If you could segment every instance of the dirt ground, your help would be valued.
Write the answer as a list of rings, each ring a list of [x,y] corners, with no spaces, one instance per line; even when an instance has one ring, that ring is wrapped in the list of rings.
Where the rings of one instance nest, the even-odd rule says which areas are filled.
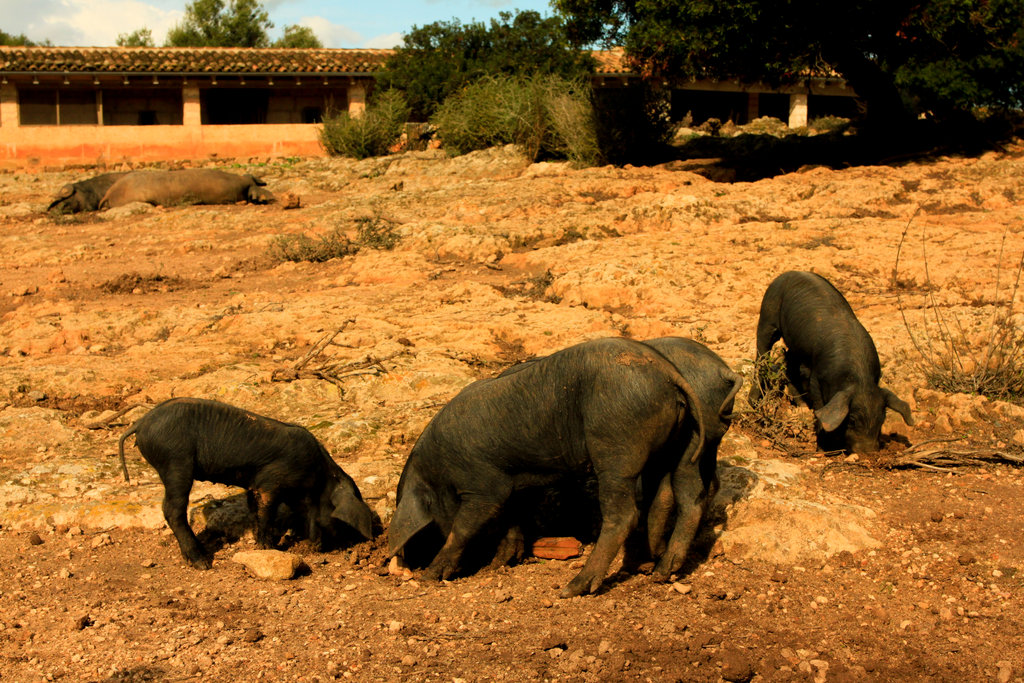
[[[1014,404],[928,389],[916,345],[926,347],[935,313],[952,317],[970,347],[982,349],[1024,247],[1024,144],[975,158],[943,157],[842,169],[813,167],[752,182],[714,182],[695,162],[577,170],[558,163],[531,164],[504,148],[448,159],[436,152],[412,152],[376,160],[261,159],[207,164],[262,175],[272,193],[297,195],[302,205],[131,207],[57,218],[44,210],[62,184],[101,172],[95,167],[0,174],[0,553],[0,681],[295,680],[877,681],[1024,680],[1024,475],[1012,461],[1024,455],[1024,409]],[[301,541],[284,548],[303,557],[309,569],[291,581],[256,580],[231,556],[253,547],[251,533],[204,534],[215,559],[210,572],[186,567],[160,515],[160,482],[129,441],[127,485],[115,457],[118,435],[150,405],[175,395],[214,398],[309,427],[355,481],[386,528],[401,467],[424,424],[462,387],[518,361],[595,337],[683,335],[703,340],[749,381],[758,306],[767,283],[788,269],[815,270],[842,289],[879,347],[885,385],[912,404],[916,425],[889,416],[882,452],[857,458],[815,453],[807,408],[784,406],[773,425],[759,426],[741,394],[738,419],[721,447],[723,492],[683,572],[668,583],[614,572],[598,595],[562,600],[556,596],[583,560],[538,560],[437,584],[387,571],[386,538],[320,554]],[[354,253],[320,262],[280,261],[281,236],[304,236]],[[195,525],[216,529],[215,511],[233,506],[238,490],[198,484],[193,494]],[[104,428],[96,423],[131,405],[136,407]],[[1024,318],[1019,301],[1009,318],[1019,331]]]

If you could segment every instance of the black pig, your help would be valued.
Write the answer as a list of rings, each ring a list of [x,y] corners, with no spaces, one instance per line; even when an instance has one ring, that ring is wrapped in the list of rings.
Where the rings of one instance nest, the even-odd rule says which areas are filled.
[[[690,384],[706,408],[702,413],[704,441],[701,447],[694,432],[679,434],[686,441],[684,454],[675,470],[659,482],[648,511],[647,526],[649,548],[653,557],[659,558],[654,571],[664,577],[680,569],[699,525],[719,487],[717,472],[717,456],[720,443],[731,424],[734,399],[742,384],[742,378],[730,369],[718,355],[702,344],[691,339],[676,337],[664,337],[643,342],[664,354]],[[676,510],[675,525],[667,544],[664,537],[673,506]]]
[[[501,521],[507,500],[519,488],[547,485],[563,477],[591,472],[597,479],[602,522],[597,544],[580,573],[561,591],[564,598],[595,591],[603,581],[610,563],[638,522],[637,490],[641,475],[657,481],[675,467],[683,453],[662,448],[675,440],[677,432],[697,430],[698,451],[703,439],[699,403],[692,388],[664,356],[640,342],[611,338],[582,343],[521,366],[499,377],[477,381],[463,389],[429,423],[417,441],[404,468],[398,487],[397,508],[389,530],[390,553],[397,556],[414,536],[433,524],[445,540],[424,573],[427,579],[445,579],[457,570],[466,545],[489,524]]]
[[[878,386],[881,373],[877,351],[869,334],[859,321],[843,295],[825,278],[810,272],[790,271],[780,275],[770,284],[763,297],[758,324],[756,348],[758,361],[767,354],[776,341],[782,339],[788,348],[785,355],[787,380],[815,413],[818,446],[825,450],[844,449],[851,452],[874,452],[880,448],[879,438],[887,407],[899,413],[908,425],[914,424],[909,406],[891,391]],[[758,378],[751,387],[750,400],[753,405],[763,397],[763,379]]]
[[[96,211],[102,198],[109,188],[128,172],[112,172],[99,175],[85,180],[67,184],[61,188],[56,197],[48,207],[48,211],[56,209],[60,213],[75,213],[85,211]]]
[[[245,487],[251,507],[257,509],[256,543],[263,548],[273,547],[272,524],[283,501],[305,514],[308,538],[319,547],[324,532],[334,537],[336,519],[369,539],[372,535],[372,514],[351,478],[334,461],[323,446],[306,428],[259,415],[221,402],[191,398],[176,398],[163,402],[133,424],[119,439],[119,454],[124,478],[129,479],[124,457],[124,441],[135,433],[136,445],[143,456],[157,471],[165,489],[163,512],[184,557],[194,567],[207,570],[212,565],[187,521],[186,508],[194,479]]]

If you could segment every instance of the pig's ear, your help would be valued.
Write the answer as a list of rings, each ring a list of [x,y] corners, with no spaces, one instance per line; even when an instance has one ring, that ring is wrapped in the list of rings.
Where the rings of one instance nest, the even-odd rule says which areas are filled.
[[[74,188],[69,184],[62,187],[57,195],[48,208],[52,208],[63,200],[72,196],[74,192]]]
[[[849,405],[853,391],[852,387],[847,387],[835,394],[831,400],[823,407],[815,411],[815,415],[825,432],[832,432],[839,428],[849,412]]]
[[[331,503],[335,506],[331,516],[345,523],[354,529],[367,539],[372,538],[372,514],[365,502],[348,490],[343,485],[339,485],[331,494]]]
[[[883,388],[882,392],[886,402],[886,407],[900,414],[907,425],[913,426],[914,422],[909,405],[904,401],[899,398],[890,390]]]
[[[428,502],[425,498],[426,494],[423,488],[418,487],[403,496],[399,502],[388,529],[389,543],[389,552],[391,556],[398,554],[408,541],[421,530],[434,521],[427,509]]]

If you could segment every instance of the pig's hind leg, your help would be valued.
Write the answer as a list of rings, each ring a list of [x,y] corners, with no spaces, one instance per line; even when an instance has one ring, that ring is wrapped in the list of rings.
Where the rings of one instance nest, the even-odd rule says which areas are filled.
[[[560,597],[566,598],[594,592],[600,587],[615,556],[637,524],[639,517],[639,512],[636,502],[636,476],[606,475],[599,475],[599,496],[602,518],[601,530],[594,548],[582,569],[572,581],[561,590]],[[623,455],[623,460],[628,459],[629,455]]]
[[[166,522],[174,534],[184,559],[194,568],[204,570],[211,568],[211,562],[189,524],[187,517],[187,505],[193,482],[191,474],[172,471],[162,475],[165,491],[162,509]]]

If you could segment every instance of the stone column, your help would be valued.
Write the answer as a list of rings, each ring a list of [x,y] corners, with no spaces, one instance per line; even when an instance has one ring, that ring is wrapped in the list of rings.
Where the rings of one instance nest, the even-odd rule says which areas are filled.
[[[199,91],[199,87],[197,83],[186,83],[183,87],[182,98],[183,96],[183,120],[182,122],[185,127],[197,127],[201,126],[201,113]]]
[[[795,93],[790,95],[789,102],[789,115],[788,124],[790,128],[794,128],[806,126],[808,122],[808,93]]]
[[[358,118],[362,116],[365,110],[366,104],[366,86],[360,83],[357,83],[348,87],[348,113],[353,118]]]
[[[755,92],[751,92],[747,94],[747,123],[748,123],[759,117],[759,94]]]
[[[3,128],[20,127],[20,116],[19,103],[17,93],[17,88],[11,83],[0,84],[0,124]]]

